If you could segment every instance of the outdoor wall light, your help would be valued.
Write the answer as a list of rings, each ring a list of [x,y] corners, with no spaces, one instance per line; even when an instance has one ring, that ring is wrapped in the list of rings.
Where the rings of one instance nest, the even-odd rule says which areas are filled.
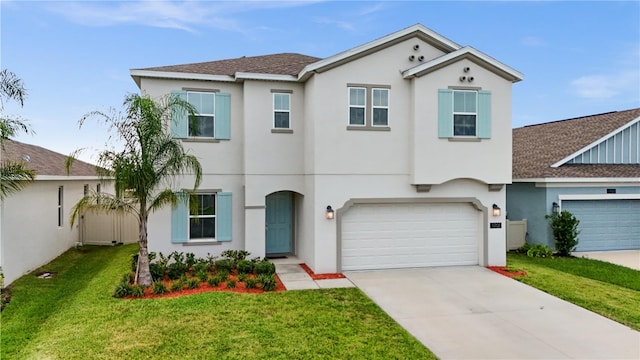
[[[496,217],[500,216],[501,212],[501,209],[497,204],[493,204],[492,209],[492,214],[495,218]]]
[[[332,220],[333,218],[334,220],[334,211],[331,206],[327,206],[326,209],[326,215],[325,213],[326,219]]]
[[[557,202],[553,202],[552,205],[552,209],[554,213],[558,213],[559,211],[559,204]]]

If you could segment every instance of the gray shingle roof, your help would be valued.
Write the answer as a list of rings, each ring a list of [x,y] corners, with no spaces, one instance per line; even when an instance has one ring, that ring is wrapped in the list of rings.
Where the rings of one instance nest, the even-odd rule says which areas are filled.
[[[25,162],[25,166],[36,172],[36,180],[38,175],[57,176],[97,176],[96,171],[96,166],[79,160],[75,160],[68,175],[65,168],[65,163],[67,156],[44,148],[39,146],[23,143],[13,140],[3,140],[2,160],[11,160],[15,162]]]
[[[146,68],[137,70],[189,73],[216,75],[226,75],[230,76],[238,72],[296,76],[304,67],[321,59],[316,57],[293,53],[280,53],[280,54],[246,57],[188,64],[165,66]]]
[[[631,177],[640,177],[640,165],[568,164],[554,168],[550,166],[602,138],[640,116],[640,108],[630,110],[613,112],[534,125],[513,129],[513,179],[545,178],[602,177],[622,178]]]

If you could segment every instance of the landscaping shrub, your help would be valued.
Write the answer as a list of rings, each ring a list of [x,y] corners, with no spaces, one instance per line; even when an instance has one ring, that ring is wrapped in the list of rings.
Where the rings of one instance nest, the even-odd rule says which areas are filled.
[[[254,270],[256,274],[261,275],[259,274],[264,274],[268,275],[276,273],[275,272],[275,265],[269,261],[265,259],[255,264]]]
[[[114,291],[113,297],[120,298],[122,298],[131,294],[133,290],[131,284],[130,286],[129,282],[124,282],[119,283]]]
[[[193,253],[187,253],[186,256],[185,265],[186,263],[187,267],[191,267],[195,265],[197,260],[196,261],[195,254]]]
[[[202,282],[207,281],[209,275],[207,271],[200,271],[196,273],[196,277]]]
[[[235,288],[237,284],[236,280],[228,280],[226,284],[227,288]]]
[[[169,278],[173,280],[178,279],[182,276],[185,275],[188,270],[188,266],[183,262],[174,262],[168,265],[168,270],[167,274]]]
[[[553,252],[550,248],[545,245],[540,244],[536,244],[534,245],[530,245],[528,248],[527,253],[526,251],[527,256],[532,257],[551,258],[553,254]]]
[[[544,216],[549,220],[555,243],[555,247],[559,256],[570,256],[571,252],[574,251],[578,243],[578,236],[579,232],[577,229],[579,222],[571,212],[564,210],[559,213],[554,212],[550,215]]]
[[[239,273],[241,274],[238,274],[238,280],[241,282],[245,282],[247,278],[247,274],[243,273]]]
[[[219,276],[213,276],[215,277],[210,277],[207,281],[210,286],[215,287],[216,287],[220,284],[221,280]]]
[[[266,291],[271,291],[275,289],[277,285],[276,279],[274,274],[263,274],[258,276],[258,282],[262,285],[262,289]]]
[[[217,275],[220,279],[220,280],[224,282],[225,280],[226,282],[229,277],[229,272],[225,270],[226,271],[219,271],[217,274]]]
[[[221,272],[225,271],[228,273],[230,273],[233,267],[232,260],[230,259],[220,259],[222,260],[217,260],[215,263],[215,268],[217,272]]]
[[[245,285],[247,289],[251,289],[256,288],[258,284],[258,280],[254,278],[246,278],[244,281]]]
[[[166,267],[159,263],[155,262],[154,263],[150,263],[149,266],[150,271],[153,281],[158,281],[163,279],[166,271]]]
[[[164,283],[161,281],[155,281],[153,284],[153,293],[156,294],[164,294],[168,292],[168,290]]]
[[[180,280],[173,282],[170,286],[170,290],[174,292],[180,291],[183,289],[184,285],[185,284],[181,281]]]
[[[236,264],[240,261],[246,259],[247,256],[250,255],[250,252],[243,250],[226,250],[221,253],[222,257],[230,259]]]
[[[130,295],[134,296],[135,297],[140,297],[144,296],[144,287],[141,285],[135,285],[131,286],[131,291]]]
[[[200,285],[200,281],[201,280],[193,278],[195,279],[189,279],[186,284],[189,289],[195,289],[199,287]]]
[[[239,273],[245,274],[249,274],[253,272],[254,268],[254,264],[253,262],[249,260],[244,259],[237,262],[237,269]]]

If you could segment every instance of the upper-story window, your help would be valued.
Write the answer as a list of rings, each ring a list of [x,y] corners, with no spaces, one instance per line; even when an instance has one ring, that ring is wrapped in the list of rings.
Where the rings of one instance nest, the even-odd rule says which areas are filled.
[[[476,136],[477,122],[477,91],[453,90],[453,136]]]
[[[191,137],[208,137],[213,138],[215,133],[214,131],[215,119],[215,94],[210,92],[193,92],[189,91],[187,94],[187,100],[195,109],[195,115],[190,115],[188,121],[188,135]]]
[[[348,129],[388,129],[389,121],[389,96],[390,90],[387,86],[375,85],[348,85],[349,103],[349,125]]]
[[[291,129],[290,107],[291,93],[275,92],[273,94],[273,129]]]

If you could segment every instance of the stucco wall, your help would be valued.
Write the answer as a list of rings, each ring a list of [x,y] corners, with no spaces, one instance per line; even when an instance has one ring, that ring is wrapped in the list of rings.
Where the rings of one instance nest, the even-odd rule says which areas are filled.
[[[41,180],[33,183],[23,190],[6,198],[1,203],[1,247],[0,257],[6,285],[23,275],[49,262],[73,246],[79,240],[78,221],[71,228],[70,219],[72,208],[83,196],[84,185],[89,184],[94,191],[99,181],[79,180],[75,181],[65,180]],[[62,226],[58,227],[58,189],[60,185],[64,187],[63,205],[64,217]],[[104,183],[101,188],[106,189]]]

